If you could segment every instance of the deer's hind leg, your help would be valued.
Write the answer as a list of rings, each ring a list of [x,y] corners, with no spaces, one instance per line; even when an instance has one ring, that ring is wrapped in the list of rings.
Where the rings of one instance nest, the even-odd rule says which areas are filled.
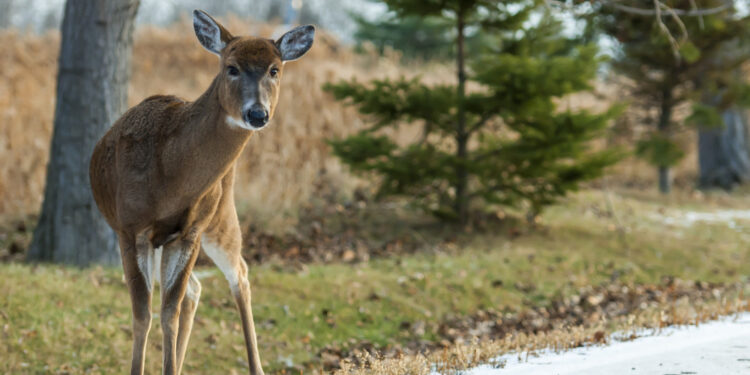
[[[147,339],[151,324],[151,299],[153,283],[152,279],[153,273],[153,250],[149,242],[138,239],[134,235],[121,233],[119,236],[120,250],[125,278],[131,299],[133,326],[133,343],[132,350],[131,375],[142,375],[144,371]]]
[[[251,375],[262,375],[263,372],[260,361],[251,305],[251,295],[250,284],[247,277],[248,268],[241,255],[241,232],[234,205],[226,205],[217,216],[217,218],[207,230],[202,239],[202,246],[204,251],[224,274],[228,282],[238,308],[241,317],[250,371]]]

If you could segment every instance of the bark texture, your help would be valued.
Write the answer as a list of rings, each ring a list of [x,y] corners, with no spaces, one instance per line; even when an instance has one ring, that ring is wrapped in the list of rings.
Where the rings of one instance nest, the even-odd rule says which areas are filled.
[[[4,29],[11,26],[11,18],[13,11],[13,0],[0,0],[0,29]]]
[[[466,86],[465,58],[464,54],[465,30],[465,22],[463,8],[457,12],[457,77],[458,81],[457,90],[458,108],[457,125],[455,137],[457,145],[457,154],[458,162],[456,166],[455,201],[455,210],[459,221],[462,225],[467,223],[468,219],[468,174],[467,165],[468,143],[469,135],[466,128],[466,110],[465,106]]]
[[[70,264],[85,266],[93,264],[117,264],[119,260],[115,235],[99,212],[92,197],[88,175],[88,164],[95,144],[120,115],[127,109],[127,88],[130,75],[134,20],[140,0],[68,0],[65,5],[59,61],[54,127],[42,210],[29,253],[28,260]]]
[[[666,83],[662,93],[659,118],[657,129],[662,136],[669,138],[669,130],[671,123],[673,107],[674,107],[673,96],[672,92],[674,85],[669,81],[671,83]],[[658,168],[658,175],[659,189],[662,194],[670,194],[672,183],[670,167],[666,165],[660,165]]]
[[[748,150],[747,117],[743,110],[736,108],[730,108],[722,111],[723,127],[706,127],[700,128],[698,141],[699,155],[699,186],[704,189],[713,188],[731,189],[738,184],[750,181],[750,154]]]

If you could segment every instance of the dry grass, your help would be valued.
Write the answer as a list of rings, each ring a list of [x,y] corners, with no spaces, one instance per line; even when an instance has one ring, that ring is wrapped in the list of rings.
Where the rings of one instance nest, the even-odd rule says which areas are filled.
[[[697,222],[688,227],[664,218],[685,217],[688,212],[713,212],[749,205],[748,195],[711,194],[698,198],[682,193],[665,200],[656,194],[611,192],[611,206],[600,191],[585,191],[543,213],[540,229],[530,231],[511,222],[497,230],[470,233],[432,251],[355,263],[290,265],[268,262],[250,267],[253,306],[261,353],[267,373],[309,373],[316,369],[331,368],[358,349],[383,351],[386,356],[444,346],[448,349],[477,335],[499,342],[480,346],[456,346],[464,352],[453,360],[449,351],[441,361],[448,366],[470,364],[519,347],[525,352],[546,342],[561,349],[589,341],[619,328],[614,321],[627,325],[629,313],[652,325],[688,322],[713,314],[709,305],[731,307],[741,289],[749,291],[746,275],[750,274],[750,254],[746,246],[750,221],[738,221],[731,228],[727,223]],[[80,269],[49,265],[34,266],[17,263],[0,263],[0,374],[121,373],[126,367],[131,343],[129,299],[120,269]],[[247,373],[239,319],[224,277],[214,266],[201,270],[203,291],[185,370],[191,374]],[[155,319],[149,347],[148,373],[160,373],[159,319]],[[411,357],[403,366],[418,366],[424,359]],[[683,294],[689,285],[676,280],[691,280],[696,293]],[[159,293],[155,293],[154,312],[158,310]],[[529,336],[528,332],[559,332]],[[492,345],[504,345],[502,351],[494,350]],[[721,288],[739,283],[735,289]],[[618,237],[617,224],[624,228]],[[630,327],[642,324],[637,318]]]
[[[53,34],[47,34],[43,36],[22,36],[15,32],[1,32],[0,43],[6,47],[4,53],[0,54],[0,161],[0,215],[22,216],[37,211],[42,198],[54,109],[56,63],[59,38]]]
[[[360,81],[390,76],[422,74],[429,82],[450,82],[454,76],[452,66],[401,66],[395,53],[384,59],[373,54],[359,56],[321,32],[312,50],[304,59],[287,65],[277,114],[271,127],[255,136],[241,159],[236,193],[241,214],[271,230],[285,228],[296,220],[296,209],[318,195],[337,196],[347,195],[356,182],[329,153],[325,140],[350,133],[363,127],[364,121],[355,109],[336,102],[320,88],[324,82],[356,76]],[[37,213],[42,200],[55,104],[55,86],[59,35],[56,31],[43,35],[27,35],[12,31],[2,31],[0,37],[5,52],[0,55],[0,161],[0,222],[10,222]],[[194,38],[191,25],[185,21],[170,28],[143,27],[136,32],[133,70],[129,93],[131,106],[152,94],[175,94],[192,101],[207,87],[217,71],[216,58],[201,48]],[[611,180],[614,184],[641,187],[653,186],[656,172],[642,161],[630,159],[615,167]],[[622,99],[616,86],[600,83],[595,94],[579,94],[559,101],[562,106],[601,110]],[[622,144],[631,145],[647,115],[637,114],[625,117],[616,125],[612,137]],[[677,186],[692,186],[696,171],[695,146],[675,172]],[[231,18],[227,23],[231,31],[247,30],[248,34],[270,36],[279,32],[273,25],[249,25]],[[398,135],[401,141],[415,138],[414,128],[406,128]],[[684,134],[682,143],[688,146],[694,144],[694,134]]]
[[[267,225],[274,227],[287,216],[278,213],[292,214],[298,206],[323,189],[346,193],[352,180],[330,154],[324,140],[352,132],[364,124],[355,109],[341,105],[320,89],[326,81],[356,76],[360,79],[398,75],[405,71],[395,63],[396,59],[357,55],[340,45],[331,37],[321,31],[313,48],[304,59],[286,65],[278,111],[271,127],[255,136],[240,161],[237,196],[240,205],[250,217],[271,220]],[[23,35],[13,31],[0,32],[0,39],[5,51],[0,57],[0,158],[0,218],[15,219],[37,212],[42,200],[55,102],[55,87],[59,34],[54,32],[43,35]],[[153,94],[172,94],[193,100],[207,88],[217,71],[217,59],[196,43],[191,24],[182,23],[167,29],[145,27],[137,31],[134,49],[134,61],[128,101],[133,105]],[[277,31],[273,25],[248,25],[231,18],[227,23],[230,30],[271,37]]]

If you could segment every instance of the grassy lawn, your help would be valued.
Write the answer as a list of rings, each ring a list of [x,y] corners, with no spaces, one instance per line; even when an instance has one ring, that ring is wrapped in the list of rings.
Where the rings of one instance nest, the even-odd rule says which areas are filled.
[[[745,282],[750,272],[750,223],[738,219],[734,224],[702,222],[685,223],[686,212],[737,209],[750,206],[750,199],[734,196],[689,197],[676,195],[665,202],[648,195],[624,192],[612,195],[609,201],[601,191],[585,191],[545,213],[539,229],[505,227],[498,233],[468,233],[441,252],[374,260],[357,264],[309,265],[294,269],[277,263],[251,267],[254,309],[262,359],[268,372],[311,362],[323,347],[345,348],[356,342],[368,341],[379,347],[397,346],[414,339],[437,340],[436,323],[450,315],[470,314],[486,307],[511,312],[547,303],[554,296],[571,294],[584,285],[595,285],[617,279],[627,283],[659,283],[664,276],[712,282]],[[124,373],[130,364],[130,309],[127,291],[119,269],[79,269],[11,263],[0,266],[0,373],[26,374],[49,373]],[[246,373],[245,353],[239,318],[224,278],[212,268],[202,268],[203,292],[184,370],[187,374]],[[150,374],[160,373],[161,339],[158,317],[153,323],[148,350],[147,367]],[[403,322],[425,322],[424,333],[403,329]]]

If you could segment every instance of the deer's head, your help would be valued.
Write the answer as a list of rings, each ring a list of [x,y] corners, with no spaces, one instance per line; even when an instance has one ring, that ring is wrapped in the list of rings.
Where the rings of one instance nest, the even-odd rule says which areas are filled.
[[[265,126],[274,113],[278,97],[284,63],[300,58],[312,47],[315,30],[311,25],[297,27],[286,33],[276,41],[269,39],[250,37],[234,37],[220,24],[205,12],[195,9],[193,19],[196,36],[203,47],[220,57],[221,70],[217,78],[217,86],[220,104],[228,116],[227,123],[249,130],[259,130]]]

